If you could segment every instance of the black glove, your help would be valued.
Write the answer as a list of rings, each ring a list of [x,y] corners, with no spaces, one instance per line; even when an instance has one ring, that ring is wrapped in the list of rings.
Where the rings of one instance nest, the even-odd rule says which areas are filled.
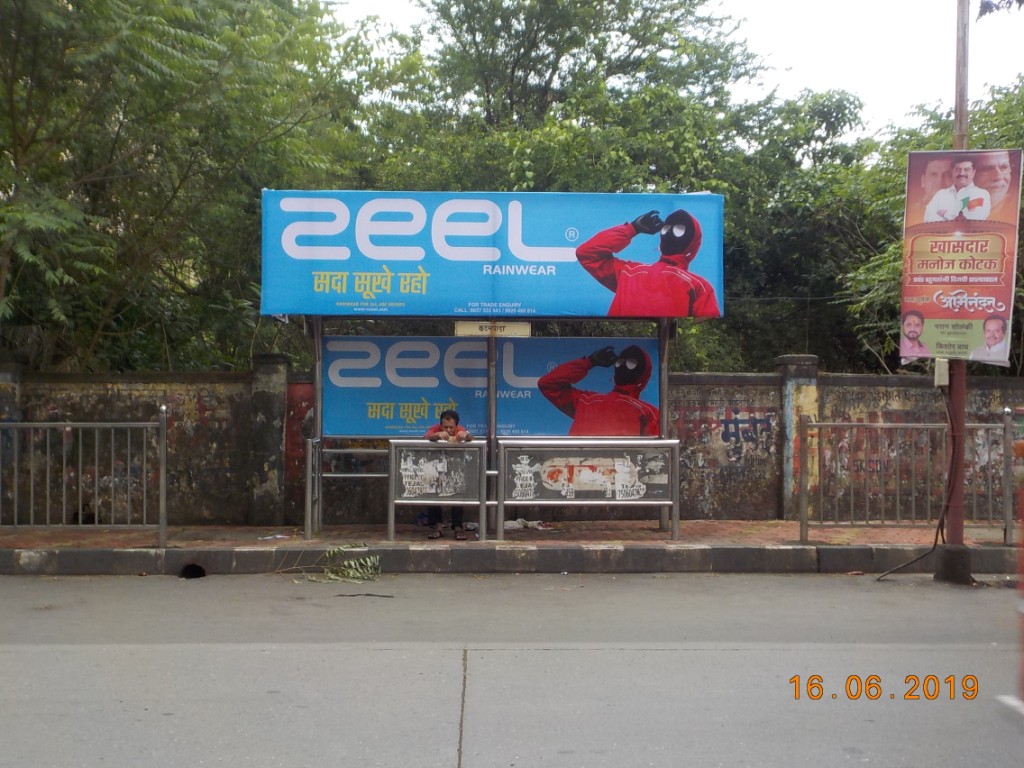
[[[638,234],[655,234],[662,228],[663,222],[657,210],[652,210],[634,220],[632,225]]]
[[[605,367],[612,367],[618,358],[617,354],[612,346],[607,346],[590,354],[588,358],[594,366]]]

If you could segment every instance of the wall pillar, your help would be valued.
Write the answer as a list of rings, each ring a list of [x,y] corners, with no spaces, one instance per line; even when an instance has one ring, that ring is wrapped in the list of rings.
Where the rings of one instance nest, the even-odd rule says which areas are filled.
[[[289,358],[280,354],[254,354],[252,382],[251,469],[251,486],[252,500],[250,524],[260,526],[285,525],[286,496],[285,491],[285,447]]]
[[[796,520],[798,510],[796,505],[798,490],[797,464],[800,415],[806,414],[814,421],[819,420],[818,357],[814,355],[783,355],[775,359],[776,369],[782,375],[781,410],[780,415],[783,429],[782,494],[783,519]]]

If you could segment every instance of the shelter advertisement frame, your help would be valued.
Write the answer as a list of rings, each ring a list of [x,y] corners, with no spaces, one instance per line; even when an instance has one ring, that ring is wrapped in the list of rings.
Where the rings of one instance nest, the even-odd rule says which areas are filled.
[[[330,316],[452,317],[461,319],[575,317],[721,317],[724,305],[724,196],[708,193],[538,193],[265,189],[262,193],[262,315],[312,314]],[[644,220],[639,230],[630,223]]]
[[[486,442],[480,441],[449,443],[421,439],[417,440],[389,440],[389,476],[387,541],[395,541],[395,505],[424,505],[475,506],[479,508],[479,528],[480,540],[486,540]]]
[[[488,407],[490,343],[488,339],[424,336],[325,336],[322,341],[323,378],[323,429],[327,435],[354,438],[412,439],[421,437],[447,408],[460,413],[460,423],[476,436],[491,435]],[[661,368],[661,351],[657,339],[630,337],[532,337],[495,340],[495,434],[508,437],[567,436],[574,420],[538,387],[543,377],[561,365],[587,356],[604,347],[642,349],[654,371]],[[559,380],[561,387],[606,392],[614,387],[614,368],[594,365],[588,372],[567,378],[565,372]],[[658,408],[662,402],[660,377],[651,375],[636,392],[636,398]],[[637,431],[636,437],[655,437],[653,433]]]
[[[504,538],[505,506],[628,505],[671,507],[671,539],[679,540],[679,472],[680,444],[678,439],[627,439],[613,438],[563,439],[498,439],[497,517],[496,535],[499,540]]]

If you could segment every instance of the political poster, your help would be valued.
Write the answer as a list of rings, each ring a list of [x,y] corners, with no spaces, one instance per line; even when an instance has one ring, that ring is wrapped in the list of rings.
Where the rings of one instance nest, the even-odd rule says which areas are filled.
[[[618,337],[600,338],[518,338],[497,340],[496,432],[498,436],[555,436],[576,435],[658,437],[660,391],[658,378],[659,360],[656,340]],[[461,424],[478,437],[486,436],[488,429],[488,340],[479,338],[330,336],[323,339],[323,432],[325,436],[379,438],[419,438],[438,421],[443,410],[458,411]]]
[[[558,317],[715,318],[723,313],[723,197],[713,194],[631,194],[302,191],[263,190],[262,201],[262,313],[268,315],[484,317],[517,318]]]
[[[900,355],[903,362],[937,357],[977,361],[1002,366],[1008,366],[1016,265],[1021,186],[1021,149],[911,152],[908,161],[900,331]]]

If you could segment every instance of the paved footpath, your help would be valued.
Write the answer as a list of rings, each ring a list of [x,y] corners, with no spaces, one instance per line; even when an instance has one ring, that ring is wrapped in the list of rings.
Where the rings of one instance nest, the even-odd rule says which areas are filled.
[[[300,527],[197,526],[169,529],[166,547],[159,547],[156,531],[96,526],[0,528],[0,574],[119,575],[143,573],[179,575],[188,567],[209,574],[265,573],[321,567],[329,551],[343,547],[347,557],[377,556],[384,573],[655,573],[659,572],[764,573],[883,573],[895,568],[906,572],[935,573],[937,534],[932,525],[811,525],[806,542],[801,543],[799,523],[778,521],[683,521],[678,542],[655,521],[568,522],[505,531],[504,539],[455,541],[451,536],[428,542],[425,528],[399,524],[393,542],[386,539],[386,526],[365,525],[333,526],[308,539]],[[970,550],[972,573],[1017,574],[1020,548],[1004,541],[1021,542],[1019,529],[1007,537],[1001,526],[966,526],[963,540]]]

